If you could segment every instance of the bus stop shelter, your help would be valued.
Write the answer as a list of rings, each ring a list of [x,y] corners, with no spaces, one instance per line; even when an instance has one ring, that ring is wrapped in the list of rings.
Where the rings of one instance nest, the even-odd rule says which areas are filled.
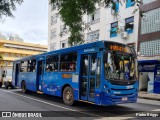
[[[160,60],[140,60],[142,61],[138,61],[139,78],[139,89],[140,91],[144,91],[154,93],[160,94]]]

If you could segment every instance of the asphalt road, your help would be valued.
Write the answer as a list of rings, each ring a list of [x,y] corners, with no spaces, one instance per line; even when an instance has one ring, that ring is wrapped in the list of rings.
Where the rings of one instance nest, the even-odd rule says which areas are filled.
[[[77,119],[88,120],[92,119],[97,120],[108,120],[131,119],[129,120],[139,119],[137,120],[143,119],[147,120],[160,119],[160,101],[148,100],[142,99],[138,99],[137,103],[133,103],[123,104],[111,106],[98,106],[81,102],[77,102],[76,105],[72,106],[68,106],[63,103],[62,98],[47,95],[43,95],[31,92],[27,94],[22,94],[20,89],[11,89],[7,90],[2,88],[0,90],[0,113],[2,116],[2,112],[12,112],[12,117],[13,116],[16,117],[16,118],[6,118],[5,119],[13,119],[17,120],[17,118],[16,115],[18,115],[17,113],[21,113],[19,115],[24,115],[23,117],[25,116],[25,114],[31,113],[30,115],[34,115],[32,113],[38,113],[37,115],[38,117],[42,116],[42,118],[29,118],[31,119],[44,120],[53,119],[51,120],[58,119],[73,120]],[[156,114],[159,113],[159,117],[136,117],[136,115],[143,116],[148,114],[150,116],[158,115]],[[20,119],[29,119],[27,118],[26,118],[18,117]],[[0,120],[4,118],[1,117],[0,116]],[[13,114],[14,111],[15,114]]]

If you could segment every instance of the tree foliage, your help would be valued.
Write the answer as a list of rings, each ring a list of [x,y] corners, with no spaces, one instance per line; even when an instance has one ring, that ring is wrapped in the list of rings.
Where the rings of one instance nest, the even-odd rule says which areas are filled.
[[[13,17],[12,11],[15,10],[16,10],[16,4],[20,4],[24,1],[22,0],[0,0],[0,18],[1,20],[2,16]]]
[[[69,39],[69,43],[71,46],[74,45],[80,44],[84,41],[84,37],[82,32],[85,28],[84,26],[85,24],[83,23],[82,16],[87,13],[88,14],[93,14],[96,8],[95,6],[96,4],[103,5],[106,7],[112,7],[112,9],[116,9],[115,4],[115,2],[120,2],[120,4],[122,0],[50,0],[51,5],[56,5],[58,8],[59,12],[61,16],[61,18],[65,25],[69,27],[70,35]],[[137,2],[139,4],[141,0],[135,0],[135,2]]]

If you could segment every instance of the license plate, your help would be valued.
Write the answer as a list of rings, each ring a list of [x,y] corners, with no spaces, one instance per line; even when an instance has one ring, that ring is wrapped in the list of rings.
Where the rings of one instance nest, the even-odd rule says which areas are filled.
[[[127,101],[129,99],[127,97],[123,97],[122,100],[123,101]]]

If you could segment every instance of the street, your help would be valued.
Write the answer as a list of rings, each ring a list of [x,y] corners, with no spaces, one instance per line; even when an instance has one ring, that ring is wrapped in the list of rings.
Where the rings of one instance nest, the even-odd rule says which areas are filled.
[[[14,111],[23,112],[27,111],[34,112],[43,113],[42,116],[45,120],[48,117],[55,117],[51,119],[54,119],[66,117],[66,119],[94,119],[107,119],[105,118],[112,119],[136,119],[134,118],[141,119],[159,119],[155,117],[136,117],[136,113],[148,112],[151,113],[155,114],[155,111],[160,111],[160,101],[148,100],[142,99],[138,99],[137,103],[131,103],[112,106],[98,106],[86,103],[81,102],[77,102],[75,106],[68,106],[63,103],[62,98],[47,95],[43,95],[31,92],[27,94],[22,94],[20,89],[11,89],[7,90],[1,88],[0,91],[0,110],[1,112],[6,111]]]

